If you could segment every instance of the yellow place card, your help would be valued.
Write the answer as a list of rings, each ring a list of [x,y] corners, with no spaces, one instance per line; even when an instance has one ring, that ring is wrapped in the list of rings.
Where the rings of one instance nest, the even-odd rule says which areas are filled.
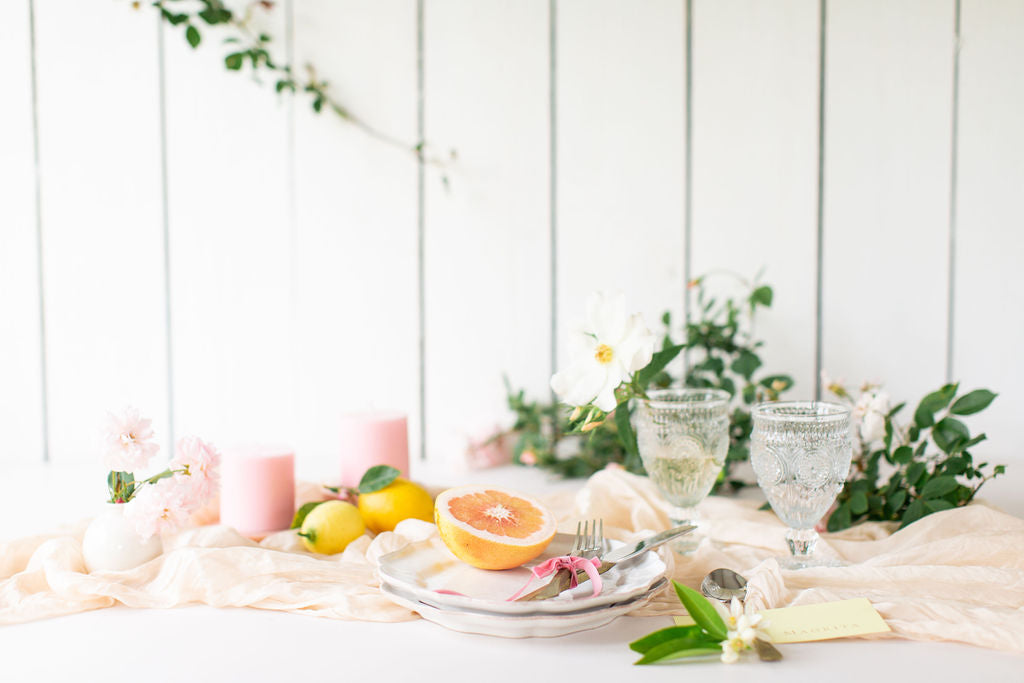
[[[891,630],[866,597],[850,600],[765,610],[763,614],[768,623],[766,630],[774,643],[790,643],[815,641],[886,632]],[[676,616],[675,625],[684,626],[695,623],[689,616]]]

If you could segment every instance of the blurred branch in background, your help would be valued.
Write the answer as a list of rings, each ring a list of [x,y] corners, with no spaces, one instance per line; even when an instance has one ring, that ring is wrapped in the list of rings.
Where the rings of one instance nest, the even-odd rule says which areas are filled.
[[[331,95],[328,82],[320,77],[312,64],[306,64],[298,70],[291,64],[278,62],[271,55],[269,49],[273,37],[253,28],[253,18],[256,12],[272,12],[277,4],[268,0],[257,0],[246,5],[242,12],[234,12],[219,0],[155,0],[151,5],[158,9],[162,18],[171,26],[183,28],[186,41],[194,50],[201,44],[204,32],[209,28],[222,30],[228,34],[220,40],[230,50],[224,57],[224,66],[231,71],[244,71],[248,64],[256,83],[263,83],[259,75],[264,74],[272,80],[276,93],[308,96],[313,111],[318,114],[326,110],[378,141],[412,154],[415,158],[437,166],[443,166],[445,160],[427,155],[425,141],[421,139],[411,143],[394,137],[377,129],[355,116]],[[450,150],[446,156],[450,161],[455,159],[455,150]],[[131,4],[137,9],[143,4],[137,1]]]

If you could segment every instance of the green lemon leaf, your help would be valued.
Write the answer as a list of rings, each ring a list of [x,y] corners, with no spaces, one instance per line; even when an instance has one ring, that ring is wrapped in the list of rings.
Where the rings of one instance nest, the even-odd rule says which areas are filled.
[[[670,641],[653,648],[644,654],[642,658],[633,663],[636,665],[645,665],[667,660],[688,657],[721,654],[722,650],[721,645],[705,637],[701,640],[683,639]]]
[[[290,529],[296,529],[301,527],[305,519],[314,508],[327,501],[317,501],[303,504],[296,512],[291,523]]]
[[[727,638],[727,631],[725,623],[713,605],[700,593],[688,587],[673,580],[673,585],[677,595],[689,614],[700,627],[712,638],[719,642]]]
[[[950,410],[953,414],[964,416],[973,414],[981,411],[988,407],[997,395],[997,394],[985,389],[980,389],[968,393],[957,400],[952,406]]]
[[[697,624],[685,626],[674,626],[665,628],[651,633],[629,644],[630,649],[639,653],[645,653],[655,647],[664,643],[675,640],[684,639],[695,639],[703,636],[703,632]]]
[[[243,67],[244,54],[236,52],[237,53],[231,53],[225,56],[225,65],[228,70],[239,70]]]
[[[363,476],[358,486],[358,492],[362,494],[371,493],[382,489],[391,484],[400,474],[400,470],[388,465],[378,465],[369,468]]]

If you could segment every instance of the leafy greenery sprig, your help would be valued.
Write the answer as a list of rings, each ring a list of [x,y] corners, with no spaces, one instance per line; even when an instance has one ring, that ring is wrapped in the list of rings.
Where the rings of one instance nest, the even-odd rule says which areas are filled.
[[[987,408],[997,395],[986,389],[974,390],[957,398],[959,384],[948,384],[921,399],[909,425],[901,426],[895,419],[905,406],[902,402],[884,416],[884,436],[880,443],[861,443],[855,450],[850,476],[827,523],[828,531],[837,531],[863,521],[899,521],[901,529],[928,514],[967,505],[986,482],[1005,473],[1005,465],[990,466],[987,461],[975,466],[969,449],[987,439],[985,434],[972,436],[967,426],[958,418],[975,414]],[[834,384],[828,388],[838,397],[852,403],[852,398],[845,388]],[[929,449],[933,444],[938,453]]]
[[[758,310],[772,306],[773,292],[769,285],[739,281],[747,288],[743,298],[711,296],[706,276],[689,283],[698,304],[699,318],[684,326],[685,344],[677,344],[673,339],[671,314],[667,312],[661,316],[664,329],[661,347],[649,366],[639,373],[634,384],[623,388],[634,396],[642,396],[649,387],[665,388],[677,380],[666,368],[681,349],[690,349],[694,362],[681,381],[688,387],[724,389],[734,396],[735,402],[731,418],[730,443],[726,463],[717,485],[738,489],[750,483],[732,476],[733,466],[748,459],[751,424],[749,405],[764,400],[775,400],[794,384],[788,375],[777,374],[759,375],[762,364],[759,351],[763,343],[753,335],[753,321]],[[567,477],[586,477],[613,462],[636,474],[645,474],[639,454],[630,444],[635,444],[627,410],[616,410],[611,421],[600,411],[588,410],[569,415],[557,404],[527,400],[524,391],[511,389],[506,379],[508,405],[517,418],[509,431],[497,437],[514,435],[513,459],[516,463],[541,467]]]
[[[444,161],[426,154],[425,143],[423,139],[411,144],[380,131],[354,115],[332,96],[328,82],[320,77],[312,65],[306,64],[300,73],[290,64],[277,62],[270,53],[272,36],[252,29],[253,10],[271,11],[275,6],[274,2],[263,0],[249,3],[243,12],[235,13],[220,0],[155,0],[151,3],[159,12],[161,17],[171,26],[183,28],[185,41],[194,49],[200,45],[206,28],[220,28],[230,33],[221,40],[230,49],[224,58],[224,66],[231,71],[242,72],[248,67],[256,81],[260,82],[260,74],[266,74],[274,84],[275,91],[279,94],[303,95],[308,98],[313,112],[318,113],[328,110],[378,141],[409,152],[428,163],[443,167]],[[454,160],[455,154],[453,150],[447,155]],[[139,7],[141,3],[135,1],[134,6]]]
[[[633,664],[644,665],[684,658],[703,657],[723,654],[725,643],[734,644],[725,622],[714,606],[700,593],[673,580],[672,583],[678,597],[695,623],[687,626],[674,626],[658,630],[631,643],[628,647],[643,656]],[[738,649],[750,649],[747,644],[736,641],[734,646]],[[735,657],[731,660],[722,657],[724,661],[735,661]]]

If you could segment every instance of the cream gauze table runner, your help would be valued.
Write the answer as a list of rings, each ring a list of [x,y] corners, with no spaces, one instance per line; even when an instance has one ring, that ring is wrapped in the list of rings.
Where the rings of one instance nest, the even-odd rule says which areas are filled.
[[[894,524],[867,523],[837,534],[823,534],[819,552],[847,561],[847,567],[781,571],[773,558],[785,552],[784,527],[771,511],[759,511],[756,503],[712,496],[699,507],[708,535],[694,554],[685,558],[663,550],[672,577],[695,588],[706,573],[717,566],[734,568],[750,579],[750,599],[757,607],[780,607],[860,597],[869,598],[894,631],[888,637],[959,641],[1002,650],[1024,652],[1024,521],[980,504],[934,514],[896,533]],[[258,543],[215,523],[217,515],[208,513],[195,521],[206,525],[165,538],[165,554],[131,571],[86,573],[80,549],[85,522],[53,534],[33,536],[0,545],[0,624],[10,624],[122,604],[130,607],[163,608],[193,604],[270,609],[341,619],[400,621],[417,617],[379,593],[375,562],[384,554],[436,533],[432,524],[409,519],[391,533],[357,539],[339,556],[319,556],[304,552],[294,532],[279,532]],[[577,494],[550,498],[548,502],[563,524],[562,531],[572,531],[578,518],[603,518],[608,537],[632,540],[669,527],[668,508],[650,482],[616,468],[596,473]],[[673,591],[667,590],[634,615],[682,614]],[[316,487],[300,486],[299,501],[317,498]]]

